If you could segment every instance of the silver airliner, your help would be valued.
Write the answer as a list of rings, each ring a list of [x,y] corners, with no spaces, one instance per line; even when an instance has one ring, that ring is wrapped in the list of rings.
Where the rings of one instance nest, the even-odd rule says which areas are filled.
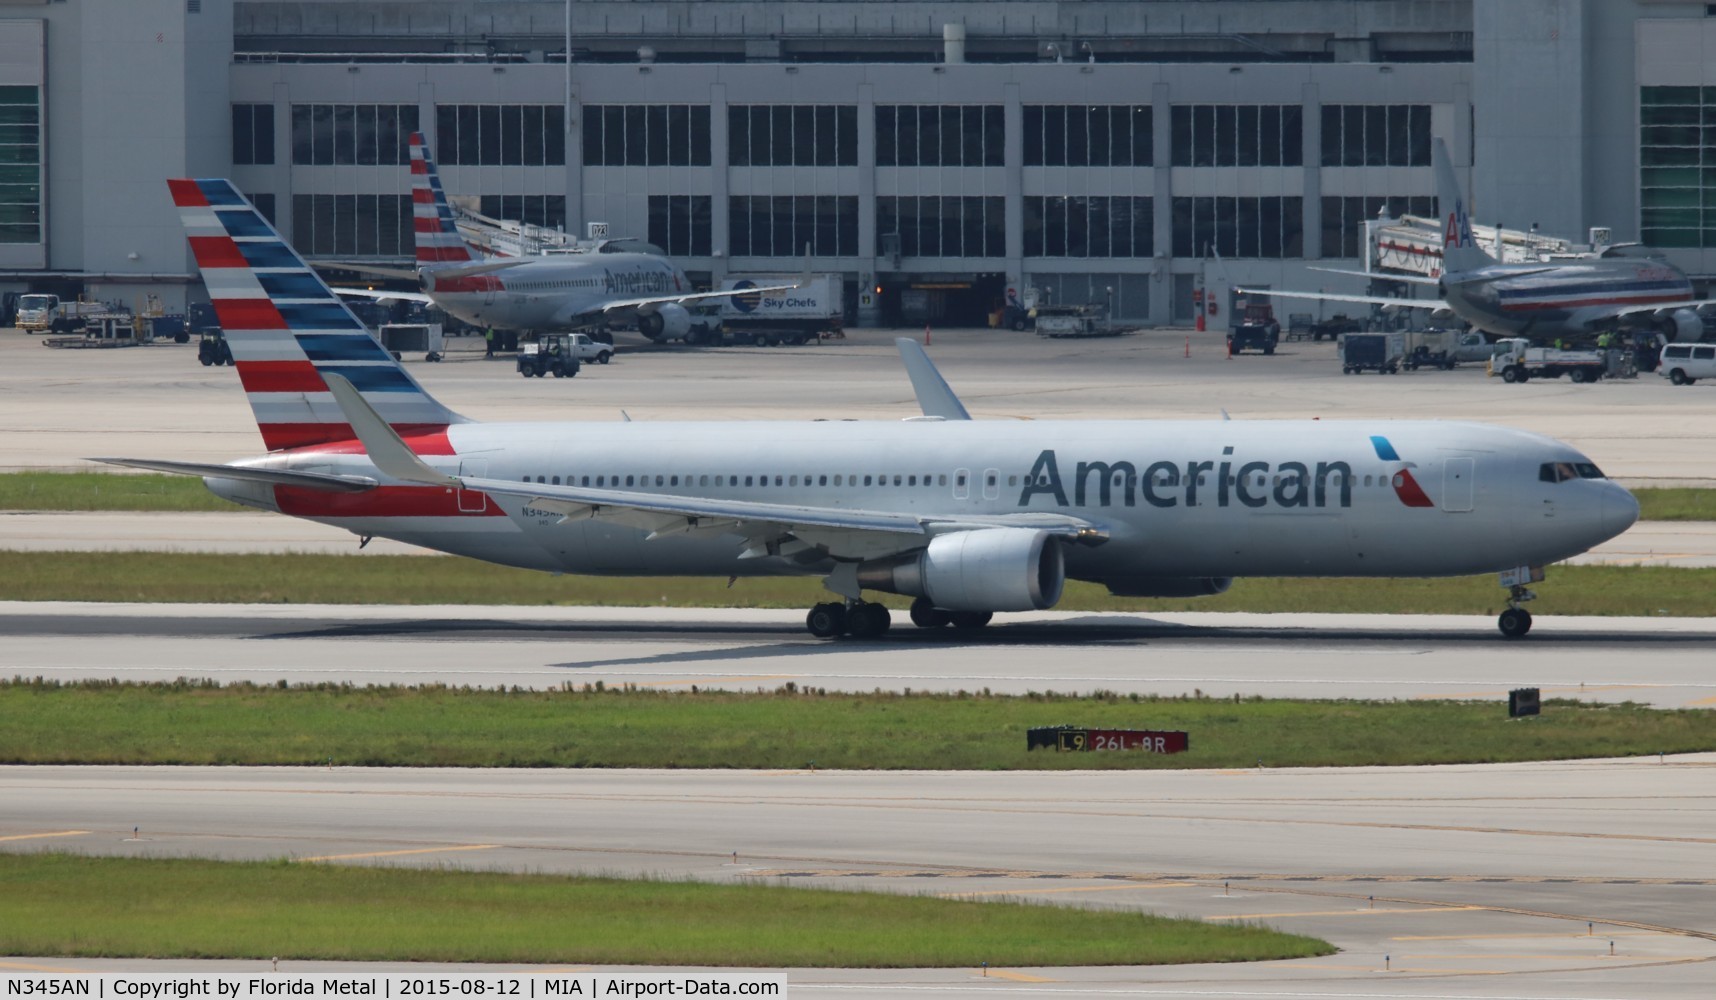
[[[1604,330],[1645,329],[1672,340],[1699,340],[1705,329],[1698,310],[1716,301],[1696,298],[1687,275],[1663,257],[1638,255],[1639,247],[1615,247],[1603,256],[1545,263],[1499,263],[1473,237],[1467,204],[1441,138],[1432,144],[1439,205],[1444,221],[1443,273],[1440,278],[1320,269],[1437,287],[1438,299],[1417,299],[1367,295],[1264,289],[1238,289],[1245,294],[1449,311],[1475,328],[1493,334],[1538,339],[1579,339]]]
[[[1414,577],[1499,573],[1510,594],[1498,627],[1511,637],[1530,630],[1528,585],[1547,564],[1573,556],[1623,532],[1639,514],[1635,500],[1572,446],[1536,434],[1480,424],[1413,421],[974,421],[916,343],[899,342],[923,414],[899,421],[628,423],[604,425],[475,422],[436,402],[379,344],[226,180],[169,181],[269,453],[223,466],[122,458],[118,464],[203,476],[211,491],[242,504],[501,564],[558,573],[818,577],[837,599],[811,607],[805,625],[816,636],[878,637],[891,624],[887,608],[863,599],[866,591],[912,596],[912,623],[924,628],[980,628],[995,613],[1053,608],[1067,579],[1093,581],[1127,597],[1220,594],[1239,576]]]

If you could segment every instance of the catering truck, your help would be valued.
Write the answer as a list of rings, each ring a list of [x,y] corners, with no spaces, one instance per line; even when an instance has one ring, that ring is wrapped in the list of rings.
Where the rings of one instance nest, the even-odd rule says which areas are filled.
[[[735,344],[801,344],[822,338],[844,336],[843,284],[840,275],[815,275],[799,286],[786,290],[719,299],[720,333],[700,329],[695,324],[683,339],[690,344],[717,342],[721,335]],[[802,275],[758,276],[724,280],[719,288],[739,290],[760,285],[785,284],[804,280]]]

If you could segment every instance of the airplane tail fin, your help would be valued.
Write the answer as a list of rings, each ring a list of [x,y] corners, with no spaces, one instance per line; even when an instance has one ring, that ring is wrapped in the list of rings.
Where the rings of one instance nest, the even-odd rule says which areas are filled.
[[[352,428],[331,395],[323,376],[336,373],[356,385],[380,415],[403,436],[441,436],[449,424],[466,422],[427,393],[227,179],[173,179],[168,184],[267,448],[271,451],[355,440]],[[434,454],[438,445],[430,439],[419,449]]]
[[[1443,140],[1437,137],[1433,142],[1433,161],[1437,180],[1439,209],[1443,219],[1444,231],[1443,261],[1445,273],[1455,273],[1474,270],[1497,262],[1492,256],[1478,245],[1472,231],[1469,213],[1469,204],[1459,183]]]
[[[414,132],[409,137],[416,261],[419,268],[431,268],[437,265],[472,263],[477,259],[457,229],[452,209],[447,199],[437,170],[422,133]]]

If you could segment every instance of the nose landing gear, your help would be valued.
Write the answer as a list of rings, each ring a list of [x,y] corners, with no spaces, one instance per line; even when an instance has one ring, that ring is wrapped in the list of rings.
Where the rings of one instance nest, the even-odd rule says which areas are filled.
[[[1525,636],[1532,628],[1532,614],[1518,605],[1536,598],[1536,594],[1521,584],[1512,584],[1509,589],[1508,608],[1498,616],[1498,628],[1505,637],[1515,639]]]

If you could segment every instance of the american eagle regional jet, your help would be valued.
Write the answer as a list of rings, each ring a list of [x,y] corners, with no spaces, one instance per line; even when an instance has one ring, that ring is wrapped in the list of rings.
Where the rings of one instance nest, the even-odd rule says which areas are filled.
[[[352,265],[350,269],[418,282],[421,293],[341,288],[339,294],[430,303],[471,324],[510,330],[550,330],[599,326],[616,317],[634,316],[639,332],[651,340],[684,336],[692,322],[685,304],[733,296],[734,291],[696,292],[681,268],[658,255],[628,252],[573,253],[479,261],[458,231],[452,210],[422,133],[409,136],[416,270]],[[788,284],[744,289],[745,294],[790,290],[799,286]]]
[[[1579,553],[1624,531],[1638,516],[1637,502],[1574,448],[1544,436],[1481,424],[1391,421],[973,421],[915,343],[900,343],[924,415],[897,421],[614,423],[594,435],[586,424],[477,423],[432,399],[225,179],[168,182],[270,454],[221,466],[124,458],[106,462],[201,476],[214,493],[245,505],[501,564],[553,572],[626,575],[815,576],[838,598],[810,608],[806,627],[818,637],[878,635],[889,627],[889,611],[862,598],[866,590],[913,596],[912,622],[926,628],[983,626],[993,613],[1052,608],[1068,578],[1098,582],[1120,596],[1184,596],[1221,593],[1240,575],[1405,577],[1498,573],[1511,592],[1498,625],[1509,636],[1524,635],[1532,621],[1521,605],[1544,565]]]
[[[1557,337],[1578,338],[1605,330],[1645,329],[1671,340],[1700,340],[1705,329],[1699,310],[1715,304],[1716,300],[1695,298],[1688,275],[1665,259],[1627,253],[1636,247],[1612,247],[1604,256],[1549,263],[1500,263],[1474,238],[1468,208],[1442,139],[1434,139],[1432,155],[1438,187],[1438,207],[1444,218],[1443,275],[1439,278],[1318,268],[1330,272],[1436,286],[1439,299],[1414,299],[1355,294],[1240,288],[1242,294],[1448,311],[1478,329],[1497,335],[1530,337],[1540,341]]]

